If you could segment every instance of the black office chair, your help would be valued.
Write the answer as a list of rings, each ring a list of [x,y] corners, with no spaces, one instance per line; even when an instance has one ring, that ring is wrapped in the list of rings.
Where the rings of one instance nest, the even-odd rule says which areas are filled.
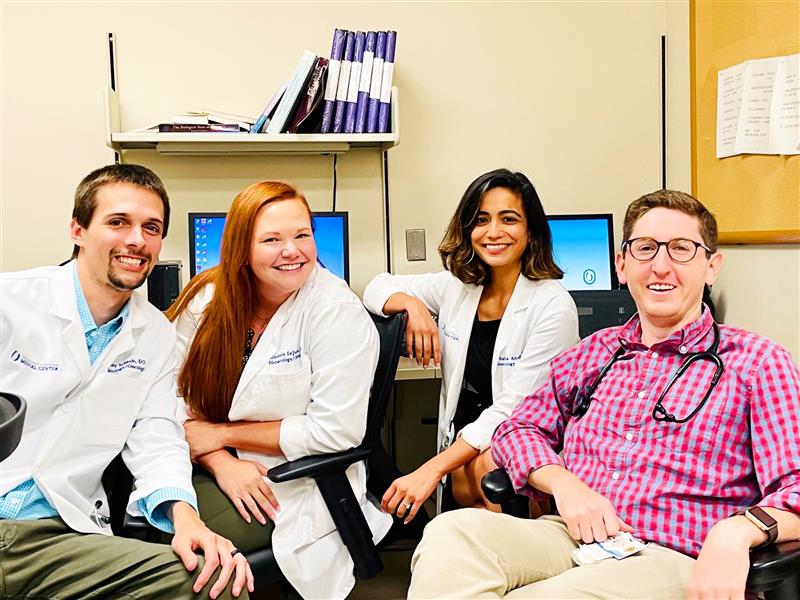
[[[765,600],[800,600],[800,541],[787,541],[763,548],[753,550],[750,554],[750,568],[747,581],[747,591],[754,594],[763,592]],[[481,481],[482,490],[490,502],[501,505],[503,513],[523,518],[529,518],[527,497],[515,493],[511,482],[505,470],[497,469],[486,474]]]
[[[380,441],[380,432],[393,386],[405,330],[406,314],[400,313],[387,318],[372,316],[380,338],[379,358],[370,392],[365,438],[358,447],[338,453],[308,456],[270,468],[268,476],[273,482],[280,483],[304,477],[311,477],[316,481],[338,531],[353,560],[355,575],[361,579],[369,579],[379,574],[383,568],[382,560],[372,540],[372,534],[360,508],[345,473],[348,466],[366,459],[370,479],[376,477],[382,482],[393,465]],[[277,582],[288,593],[293,593],[279,569],[271,548],[264,548],[246,554],[255,578],[256,589],[262,589]],[[151,541],[160,541],[160,535],[143,519],[124,514],[123,534]],[[112,512],[112,529],[114,524],[114,516]],[[116,503],[110,498],[111,506]]]
[[[0,393],[0,461],[5,460],[16,448],[21,438],[26,409],[26,403],[24,399],[19,396],[7,393]]]

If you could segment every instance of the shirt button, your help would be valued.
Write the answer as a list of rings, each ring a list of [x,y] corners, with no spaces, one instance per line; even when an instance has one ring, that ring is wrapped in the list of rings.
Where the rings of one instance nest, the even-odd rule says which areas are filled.
[[[688,350],[686,346],[685,345],[681,345],[683,346],[680,346],[679,350],[681,354],[686,354]]]
[[[651,358],[656,359],[654,358],[658,358],[658,352],[654,351],[651,354]]]
[[[633,441],[635,436],[631,433],[627,433],[624,438],[628,441]]]
[[[646,392],[645,391],[641,391],[637,394],[639,399],[644,398],[645,398],[646,394]]]
[[[611,476],[613,478],[611,479],[618,480],[620,476],[621,475],[617,472],[613,472]]]

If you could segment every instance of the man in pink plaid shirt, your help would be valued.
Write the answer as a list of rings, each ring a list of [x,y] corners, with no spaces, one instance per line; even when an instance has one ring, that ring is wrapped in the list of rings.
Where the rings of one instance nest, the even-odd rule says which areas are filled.
[[[714,282],[724,261],[717,249],[717,226],[713,215],[691,195],[662,189],[630,204],[623,227],[624,243],[615,260],[620,282],[627,284],[639,311],[627,324],[599,331],[551,361],[551,380],[518,405],[509,419],[495,430],[492,442],[493,459],[507,471],[516,490],[537,499],[552,494],[560,516],[525,520],[474,508],[444,514],[430,523],[412,561],[413,575],[408,597],[638,598],[743,599],[751,547],[800,537],[800,373],[787,350],[767,338],[715,322],[702,300],[703,286]],[[639,554],[575,568],[569,553],[580,544],[603,540],[624,530],[650,543]]]

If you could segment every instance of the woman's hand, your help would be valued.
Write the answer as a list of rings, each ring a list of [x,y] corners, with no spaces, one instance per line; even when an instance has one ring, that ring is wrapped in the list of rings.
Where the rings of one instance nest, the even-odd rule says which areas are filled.
[[[189,446],[191,459],[196,462],[197,457],[225,448],[224,431],[224,424],[217,424],[202,420],[191,419],[184,422],[184,430],[186,440]]]
[[[223,466],[214,468],[213,473],[220,488],[230,499],[242,517],[247,523],[251,523],[251,513],[261,525],[267,524],[263,512],[274,522],[276,513],[280,507],[272,489],[264,480],[268,470],[265,466],[258,462],[238,459],[231,456],[231,460],[226,460]]]
[[[406,345],[408,356],[416,358],[417,363],[427,367],[432,359],[436,367],[440,367],[441,357],[441,352],[438,327],[424,303],[410,295],[404,299],[404,309],[408,315],[408,319],[406,327]]]
[[[409,474],[395,480],[383,496],[381,506],[384,511],[390,514],[395,514],[407,524],[412,521],[426,500],[431,496],[443,474],[425,464]]]

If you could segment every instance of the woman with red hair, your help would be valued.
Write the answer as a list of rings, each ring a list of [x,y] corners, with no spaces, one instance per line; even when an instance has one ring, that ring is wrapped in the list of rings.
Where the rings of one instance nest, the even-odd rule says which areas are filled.
[[[378,336],[368,314],[346,283],[318,265],[310,211],[304,195],[286,183],[267,181],[248,186],[235,199],[227,215],[219,265],[193,278],[166,316],[175,323],[183,363],[176,380],[186,408],[185,434],[194,461],[205,469],[194,476],[201,515],[209,526],[227,536],[244,552],[270,545],[283,574],[303,597],[344,598],[353,586],[353,564],[313,480],[306,478],[274,485],[265,480],[269,467],[308,455],[342,451],[360,444],[365,432],[369,391],[378,356]],[[365,466],[360,462],[348,468],[347,474],[376,542],[387,532],[391,520],[367,499]]]

